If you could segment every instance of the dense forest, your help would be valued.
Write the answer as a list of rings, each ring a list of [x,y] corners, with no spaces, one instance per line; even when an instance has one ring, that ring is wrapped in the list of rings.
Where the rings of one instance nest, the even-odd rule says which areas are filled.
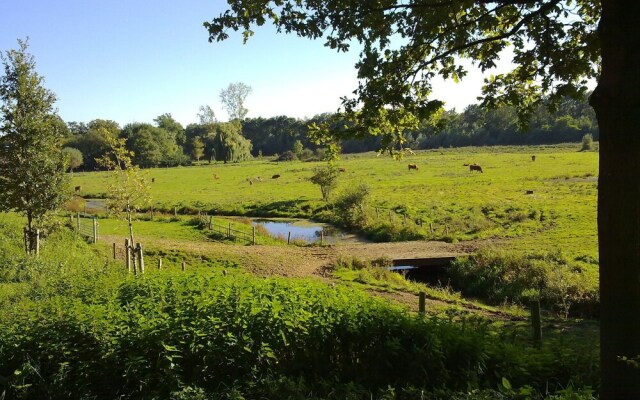
[[[219,122],[214,119],[201,118],[199,123],[190,124],[184,127],[167,113],[157,117],[153,123],[132,123],[121,127],[114,121],[97,119],[88,123],[76,122],[68,123],[66,146],[71,159],[71,167],[86,170],[98,169],[96,159],[104,155],[108,148],[107,137],[124,138],[128,149],[134,153],[134,163],[144,168],[164,166],[187,165],[195,161],[222,162],[239,162],[252,157],[292,154],[294,158],[311,158],[318,153],[317,145],[310,140],[308,126],[328,120],[335,116],[323,113],[310,119],[297,119],[285,116],[266,118],[249,118],[227,122]],[[405,133],[408,145],[412,149],[425,149],[442,147],[549,144],[580,141],[587,134],[598,140],[598,128],[594,113],[586,99],[578,100],[566,98],[554,113],[544,106],[539,107],[527,127],[519,126],[515,110],[509,107],[501,107],[488,111],[477,105],[469,105],[461,114],[454,110],[443,111],[434,118],[421,124],[418,130]],[[380,146],[380,137],[370,137],[366,139],[344,139],[341,144],[343,153],[353,153],[379,150]]]

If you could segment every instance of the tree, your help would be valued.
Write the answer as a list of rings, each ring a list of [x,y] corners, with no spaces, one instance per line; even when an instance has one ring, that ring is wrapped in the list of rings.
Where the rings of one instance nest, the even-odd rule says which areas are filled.
[[[96,160],[104,156],[109,150],[108,140],[113,139],[118,137],[120,133],[120,126],[114,121],[108,120],[96,119],[87,124],[69,123],[69,128],[74,135],[65,142],[65,146],[76,148],[84,155],[84,169],[94,169],[98,168]]]
[[[15,211],[27,217],[27,251],[36,250],[33,245],[36,226],[41,225],[47,215],[61,206],[68,197],[68,180],[65,175],[66,165],[61,150],[64,132],[53,106],[56,99],[54,94],[43,86],[43,78],[35,70],[35,61],[33,56],[27,52],[28,45],[26,41],[18,40],[19,49],[7,51],[0,55],[4,68],[4,74],[0,79],[0,189],[0,211]]]
[[[314,174],[310,177],[310,181],[315,184],[319,186],[322,194],[323,201],[328,202],[331,194],[334,191],[338,184],[339,177],[339,173],[336,167],[329,163],[326,167],[319,167],[314,169]]]
[[[112,138],[108,138],[108,142],[110,149],[108,153],[98,160],[100,166],[112,172],[111,179],[107,186],[107,194],[108,192],[107,204],[112,213],[117,216],[122,217],[127,221],[129,230],[129,238],[131,248],[126,250],[131,251],[135,245],[133,230],[133,214],[139,209],[148,205],[151,200],[150,192],[147,179],[139,168],[132,163],[132,158],[134,153],[126,149],[126,139],[122,138],[118,139]]]
[[[192,157],[196,159],[196,161],[199,161],[200,159],[204,154],[204,144],[201,138],[199,137],[194,137],[192,140],[192,154],[191,152]]]
[[[380,121],[398,121],[402,113],[410,112],[422,120],[442,104],[430,98],[432,78],[438,75],[456,80],[463,78],[467,72],[459,60],[469,58],[483,71],[491,70],[507,46],[513,51],[514,70],[486,78],[484,88],[484,106],[515,105],[521,126],[545,97],[553,109],[564,95],[578,96],[586,93],[588,79],[598,79],[598,84],[590,99],[600,127],[600,161],[598,211],[601,317],[601,399],[640,398],[640,369],[634,366],[640,354],[640,322],[634,312],[640,308],[640,204],[640,182],[636,173],[640,144],[638,108],[640,101],[640,49],[637,45],[640,33],[640,2],[617,0],[578,0],[378,1],[236,0],[231,8],[205,25],[210,33],[209,41],[228,39],[228,29],[243,30],[245,41],[252,35],[251,25],[262,25],[267,18],[273,20],[278,30],[312,38],[325,38],[325,45],[339,51],[348,51],[352,42],[359,42],[363,48],[357,65],[360,82],[353,98],[344,100],[344,110],[355,118],[354,133],[380,133],[390,138],[385,144],[402,143],[400,131],[379,131]],[[379,119],[381,110],[386,110],[387,115]]]
[[[83,163],[83,156],[81,152],[77,149],[70,147],[64,147],[62,150],[63,155],[67,158],[68,167],[72,173],[75,168],[80,167]]]
[[[237,120],[243,120],[249,111],[244,106],[246,98],[252,91],[252,87],[240,82],[235,83],[230,83],[228,87],[220,92],[220,98],[228,113],[230,121]]]
[[[241,135],[242,126],[238,120],[233,121],[225,123],[218,123],[214,125],[215,131],[208,139],[210,155],[214,158],[225,163],[232,162],[240,162],[251,158],[252,143]]]
[[[186,136],[184,127],[172,117],[170,113],[166,113],[161,115],[154,119],[158,127],[172,134],[173,139],[178,146],[184,147],[186,140]]]
[[[298,159],[301,159],[303,151],[304,151],[304,146],[300,140],[296,140],[293,145],[292,152],[296,155]]]
[[[199,121],[200,124],[205,125],[209,124],[213,124],[217,121],[215,115],[215,114],[211,107],[207,105],[204,105],[199,107],[199,113],[197,114]]]

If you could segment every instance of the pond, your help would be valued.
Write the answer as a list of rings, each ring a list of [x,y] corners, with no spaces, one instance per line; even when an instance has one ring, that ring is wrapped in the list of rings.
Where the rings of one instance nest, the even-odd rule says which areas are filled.
[[[356,235],[346,233],[328,224],[315,222],[310,220],[298,219],[253,219],[252,224],[256,226],[263,226],[273,237],[281,237],[286,241],[290,234],[291,241],[296,240],[303,240],[309,243],[319,242],[323,232],[324,234],[323,240],[325,244],[354,243],[366,242],[366,240]]]

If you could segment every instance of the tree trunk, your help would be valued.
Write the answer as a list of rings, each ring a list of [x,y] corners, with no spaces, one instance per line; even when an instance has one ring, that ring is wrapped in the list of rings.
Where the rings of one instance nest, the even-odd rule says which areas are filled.
[[[600,341],[601,367],[601,399],[640,399],[640,368],[624,361],[623,357],[637,360],[640,355],[640,319],[637,314],[640,309],[640,180],[639,176],[640,156],[640,3],[620,0],[602,0],[602,16],[599,27],[602,53],[602,69],[599,83],[590,100],[597,116],[600,130],[600,160],[598,208],[598,226],[600,273],[601,327]]]

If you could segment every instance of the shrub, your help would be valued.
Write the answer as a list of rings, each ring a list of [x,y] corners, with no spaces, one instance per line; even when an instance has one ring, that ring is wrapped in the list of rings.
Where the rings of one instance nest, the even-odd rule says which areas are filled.
[[[585,134],[582,138],[582,144],[581,151],[589,151],[593,150],[593,136],[590,134]]]

